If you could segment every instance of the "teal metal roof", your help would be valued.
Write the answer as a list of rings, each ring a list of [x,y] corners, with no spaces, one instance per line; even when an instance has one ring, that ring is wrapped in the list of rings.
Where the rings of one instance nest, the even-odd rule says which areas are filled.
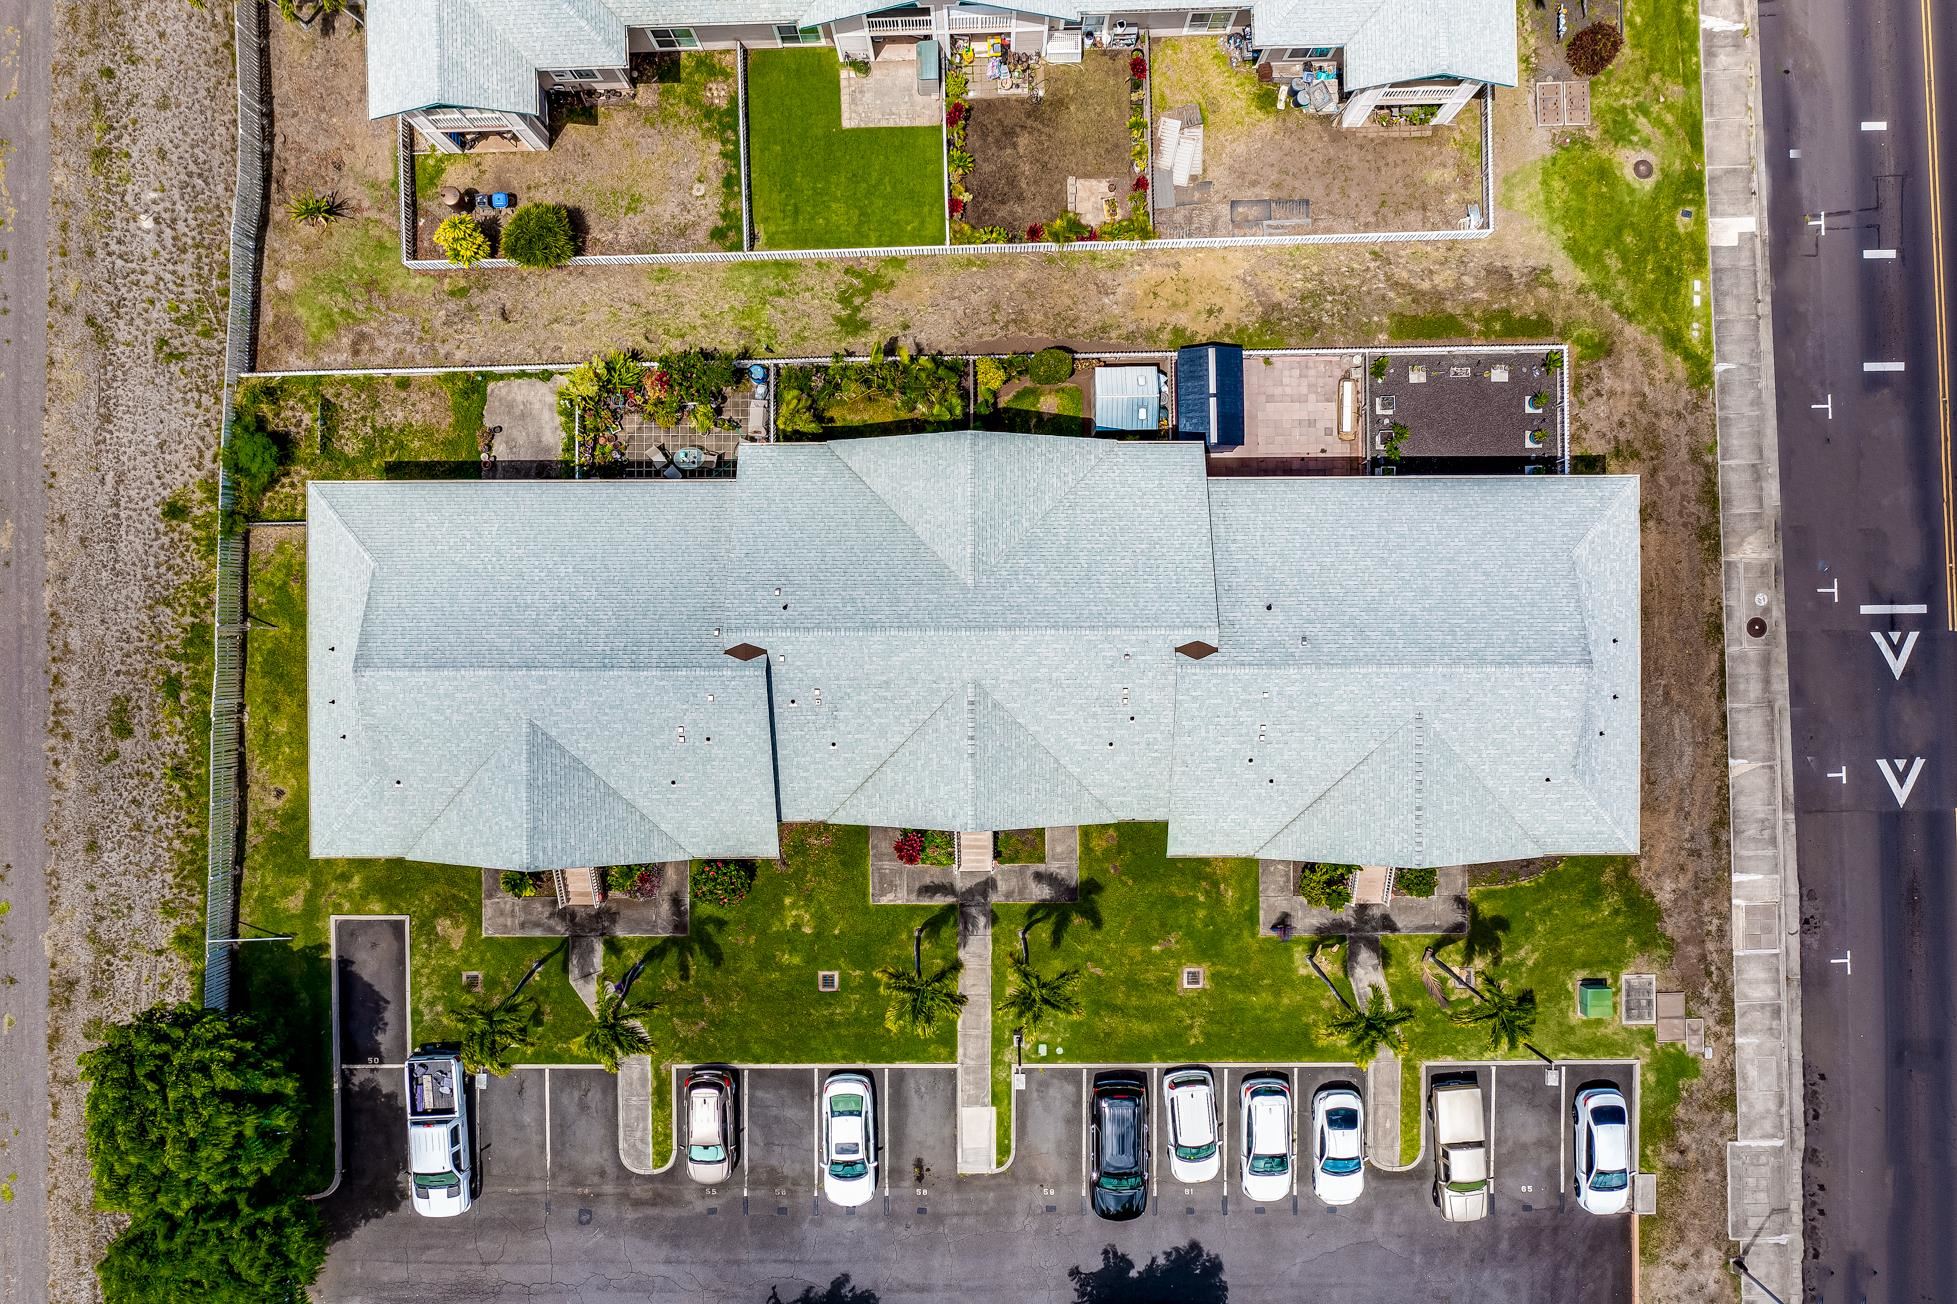
[[[1160,428],[1162,413],[1163,376],[1159,368],[1151,366],[1100,366],[1093,371],[1095,429],[1102,431],[1154,432]]]
[[[309,705],[314,855],[383,856],[527,869],[711,855],[772,855],[778,818],[975,830],[1166,817],[1172,854],[1235,854],[1417,865],[1638,847],[1638,482],[1627,477],[1208,481],[1200,446],[956,432],[821,444],[750,445],[732,482],[314,483],[309,504]],[[1199,661],[1176,653],[1190,642],[1221,649]],[[745,661],[724,654],[743,643],[766,651]]]

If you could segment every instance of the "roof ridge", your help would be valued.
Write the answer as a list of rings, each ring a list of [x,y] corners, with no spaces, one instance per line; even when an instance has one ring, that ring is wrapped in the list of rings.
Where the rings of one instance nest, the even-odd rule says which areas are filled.
[[[1114,816],[1115,807],[1061,757],[1052,751],[1016,711],[984,685],[983,681],[976,681],[979,689],[998,708],[1045,754],[1109,815]]]
[[[960,574],[939,549],[926,539],[901,508],[839,451],[839,441],[823,441],[822,447],[880,503],[952,577],[969,589],[975,584],[976,572],[972,565],[970,531],[968,527],[965,546],[967,574]],[[972,470],[968,460],[965,470],[968,491],[972,480]],[[969,436],[971,431],[961,432],[926,432],[940,434],[963,433]],[[881,438],[912,438],[921,436],[886,436]],[[966,523],[969,528],[974,513],[970,513]],[[968,437],[964,442],[968,449],[972,441]],[[868,446],[869,441],[859,441]]]
[[[1534,841],[1541,841],[1517,812],[1499,796],[1497,788],[1489,782],[1488,778],[1469,762],[1467,756],[1451,742],[1444,730],[1429,724],[1429,733],[1434,742],[1444,749],[1466,770],[1471,774],[1482,789],[1516,828]],[[1588,795],[1587,785],[1580,785]]]
[[[430,830],[448,813],[463,793],[467,791],[507,739],[501,739],[486,749],[478,761],[442,804],[422,825],[409,845],[410,859]],[[528,717],[519,714],[516,718],[521,724],[529,724]]]
[[[1379,751],[1415,725],[1410,719],[1376,740],[1372,746],[1355,758],[1353,762],[1327,782],[1306,802],[1285,819],[1257,850],[1259,856],[1288,829],[1312,809]]]
[[[954,695],[964,688],[969,681],[960,681],[947,689],[945,693],[885,755],[850,792],[832,806],[825,818],[832,817],[858,795],[890,762],[941,711]],[[770,687],[771,712],[773,691]]]
[[[622,792],[594,769],[589,762],[548,729],[526,716],[525,721],[530,730],[568,757],[583,773],[659,833],[681,849],[690,851],[683,842],[657,818]],[[528,805],[533,784],[532,759],[526,746],[524,781],[525,793],[525,813],[524,834],[526,858],[533,861]]]
[[[1091,445],[1092,455],[1066,484],[1060,488],[1040,512],[1014,532],[1009,542],[1003,543],[997,555],[990,559],[992,565],[996,566],[1012,556],[1026,538],[1072,497],[1082,484],[1110,455],[1114,441],[1093,439],[1079,441]],[[1053,437],[1027,434],[1016,436],[1021,440],[1039,440]],[[975,528],[971,533],[972,544],[976,549],[977,532]],[[976,524],[978,506],[975,498],[972,505]],[[976,556],[974,556],[974,573],[976,577]],[[976,441],[970,439],[969,443],[975,447]],[[1207,494],[1205,489],[1205,502],[1207,506]]]

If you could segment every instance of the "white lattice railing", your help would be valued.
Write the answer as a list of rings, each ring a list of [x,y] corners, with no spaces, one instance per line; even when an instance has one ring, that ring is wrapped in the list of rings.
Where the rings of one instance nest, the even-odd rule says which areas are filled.
[[[866,20],[868,31],[874,35],[910,34],[929,34],[933,29],[933,19],[928,16],[882,18],[872,17]]]

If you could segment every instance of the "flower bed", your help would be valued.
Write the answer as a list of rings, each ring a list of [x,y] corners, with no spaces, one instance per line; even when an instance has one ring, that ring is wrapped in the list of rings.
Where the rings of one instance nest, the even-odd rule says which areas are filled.
[[[950,832],[935,830],[901,829],[892,847],[900,862],[907,865],[950,866],[956,864],[956,840]]]
[[[640,418],[663,428],[685,428],[698,435],[740,429],[740,423],[723,413],[727,392],[736,385],[737,370],[732,358],[710,351],[694,350],[663,354],[648,363],[632,351],[616,351],[597,356],[570,372],[557,398],[565,436],[565,457],[597,471],[623,464],[627,459],[626,421]]]
[[[730,906],[744,899],[752,889],[757,870],[754,860],[704,860],[692,862],[689,885],[692,901],[719,906]]]

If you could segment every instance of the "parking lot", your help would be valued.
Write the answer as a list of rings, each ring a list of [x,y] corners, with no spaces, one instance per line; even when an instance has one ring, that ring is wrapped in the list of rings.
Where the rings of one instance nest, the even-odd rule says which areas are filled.
[[[827,1067],[740,1069],[738,1161],[721,1187],[689,1181],[682,1161],[651,1177],[634,1176],[617,1159],[616,1080],[596,1068],[524,1068],[472,1093],[481,1180],[477,1207],[453,1223],[416,1217],[405,1204],[399,1071],[363,1068],[346,1117],[346,1178],[326,1209],[337,1236],[319,1296],[335,1300],[482,1299],[518,1290],[530,1299],[791,1301],[849,1275],[857,1304],[966,1297],[1064,1300],[1121,1298],[1217,1299],[1220,1281],[1237,1300],[1310,1296],[1347,1301],[1612,1301],[1629,1298],[1630,1218],[1592,1216],[1576,1208],[1568,1189],[1569,1097],[1589,1080],[1607,1079],[1634,1090],[1628,1067],[1569,1067],[1549,1086],[1539,1065],[1462,1066],[1483,1084],[1495,1194],[1489,1219],[1458,1227],[1442,1221],[1432,1204],[1430,1156],[1404,1174],[1368,1169],[1364,1197],[1334,1210],[1309,1193],[1309,1098],[1326,1082],[1364,1083],[1353,1067],[1278,1065],[1298,1105],[1297,1181],[1285,1199],[1259,1205],[1242,1197],[1237,1092],[1248,1066],[1215,1066],[1226,1146],[1219,1176],[1191,1186],[1171,1181],[1161,1157],[1160,1066],[1151,1069],[1151,1200],[1142,1218],[1115,1225],[1087,1211],[1086,1108],[1094,1066],[1029,1068],[1021,1093],[1016,1157],[1003,1174],[955,1176],[955,1072],[950,1066],[872,1068],[879,1164],[874,1199],[853,1211],[825,1202],[820,1190],[818,1096]]]

